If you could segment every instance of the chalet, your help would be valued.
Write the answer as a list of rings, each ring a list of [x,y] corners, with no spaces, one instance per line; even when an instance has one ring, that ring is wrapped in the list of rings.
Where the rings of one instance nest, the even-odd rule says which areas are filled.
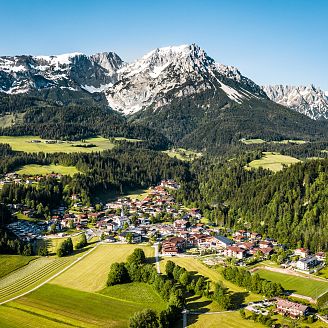
[[[193,239],[193,245],[197,247],[203,247],[207,248],[210,247],[211,243],[211,236],[204,234],[194,234],[191,239],[192,241]]]
[[[226,248],[224,252],[224,255],[228,257],[233,257],[239,259],[245,258],[246,252],[245,250],[240,248],[241,247],[234,246],[230,246]]]
[[[309,309],[306,305],[301,304],[293,302],[283,299],[278,299],[276,306],[276,311],[284,315],[288,315],[293,318],[296,318],[301,317],[306,315]]]
[[[185,250],[186,246],[186,240],[182,237],[173,237],[166,239],[162,244],[162,253],[165,254],[175,254],[179,252],[183,252]]]
[[[271,247],[268,247],[264,248],[260,248],[260,250],[264,257],[267,257],[273,253],[273,248]]]
[[[241,242],[243,243],[239,243],[237,246],[248,251],[254,248],[255,246],[255,242]]]
[[[318,264],[318,260],[317,260],[316,256],[308,256],[306,257],[301,259],[297,261],[296,266],[298,269],[303,270],[308,270],[314,267]]]
[[[294,251],[294,255],[299,256],[302,258],[304,258],[308,256],[309,254],[309,250],[304,248],[299,248]]]

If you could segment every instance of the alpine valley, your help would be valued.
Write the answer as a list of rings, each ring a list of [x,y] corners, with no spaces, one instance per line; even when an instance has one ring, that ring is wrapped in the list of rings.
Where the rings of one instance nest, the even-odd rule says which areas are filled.
[[[89,55],[78,53],[49,56],[0,56],[0,328],[30,327],[63,328],[75,327],[148,328],[235,328],[239,327],[324,328],[328,318],[328,101],[324,92],[313,86],[260,86],[234,67],[218,63],[196,44],[157,48],[134,62],[126,63],[114,51]]]

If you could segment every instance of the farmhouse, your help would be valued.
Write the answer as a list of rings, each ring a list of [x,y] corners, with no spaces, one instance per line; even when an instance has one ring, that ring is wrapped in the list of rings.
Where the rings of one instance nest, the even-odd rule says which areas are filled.
[[[297,303],[282,299],[278,299],[276,308],[278,312],[284,315],[288,315],[293,318],[298,318],[298,317],[306,315],[308,311],[308,307],[302,304]]]

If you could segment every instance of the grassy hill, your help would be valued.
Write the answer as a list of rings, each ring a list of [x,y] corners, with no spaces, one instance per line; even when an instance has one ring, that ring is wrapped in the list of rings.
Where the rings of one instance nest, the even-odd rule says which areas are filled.
[[[289,165],[297,163],[301,161],[296,158],[290,156],[282,155],[278,153],[268,152],[263,152],[263,157],[257,160],[254,160],[247,165],[247,168],[257,168],[261,167],[264,169],[268,169],[274,172],[276,172],[282,170],[284,166],[285,165],[289,166]]]

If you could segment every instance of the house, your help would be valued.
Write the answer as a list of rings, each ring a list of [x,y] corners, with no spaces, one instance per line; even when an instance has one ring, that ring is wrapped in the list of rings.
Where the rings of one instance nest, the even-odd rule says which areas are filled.
[[[319,252],[315,254],[316,257],[318,261],[325,261],[326,257],[326,256],[325,252]]]
[[[283,299],[278,299],[276,306],[276,311],[284,315],[288,315],[293,318],[297,318],[306,315],[309,309],[306,305],[301,304],[293,302]]]
[[[264,257],[269,257],[267,256],[273,253],[273,248],[271,247],[267,247],[265,248],[260,248],[260,250],[262,253]]]
[[[186,247],[186,240],[182,237],[173,237],[166,239],[162,244],[162,254],[168,254],[173,255],[184,251]]]
[[[217,247],[224,248],[226,248],[233,245],[233,241],[226,237],[219,235],[215,236],[217,237],[213,237],[212,242],[213,243],[215,243]]]
[[[228,246],[224,252],[224,255],[228,257],[233,257],[239,259],[243,259],[245,257],[246,253],[246,251],[237,246]]]
[[[266,241],[267,240],[263,241],[260,241],[259,244],[260,249],[268,248],[272,248],[273,246],[271,242],[270,241]]]
[[[185,230],[189,224],[190,223],[186,220],[183,219],[179,220],[174,221],[173,225],[175,229],[180,230]]]
[[[308,270],[313,267],[317,265],[318,263],[317,257],[315,256],[308,256],[306,257],[301,259],[297,261],[296,266],[298,269],[303,270]]]
[[[294,251],[294,255],[299,256],[302,258],[304,258],[308,256],[309,254],[309,250],[308,250],[304,248],[299,248]]]
[[[132,232],[127,231],[123,231],[119,236],[119,240],[122,242],[128,242],[128,236],[131,235],[132,239],[132,243],[140,243],[142,240],[142,236],[140,234]]]

